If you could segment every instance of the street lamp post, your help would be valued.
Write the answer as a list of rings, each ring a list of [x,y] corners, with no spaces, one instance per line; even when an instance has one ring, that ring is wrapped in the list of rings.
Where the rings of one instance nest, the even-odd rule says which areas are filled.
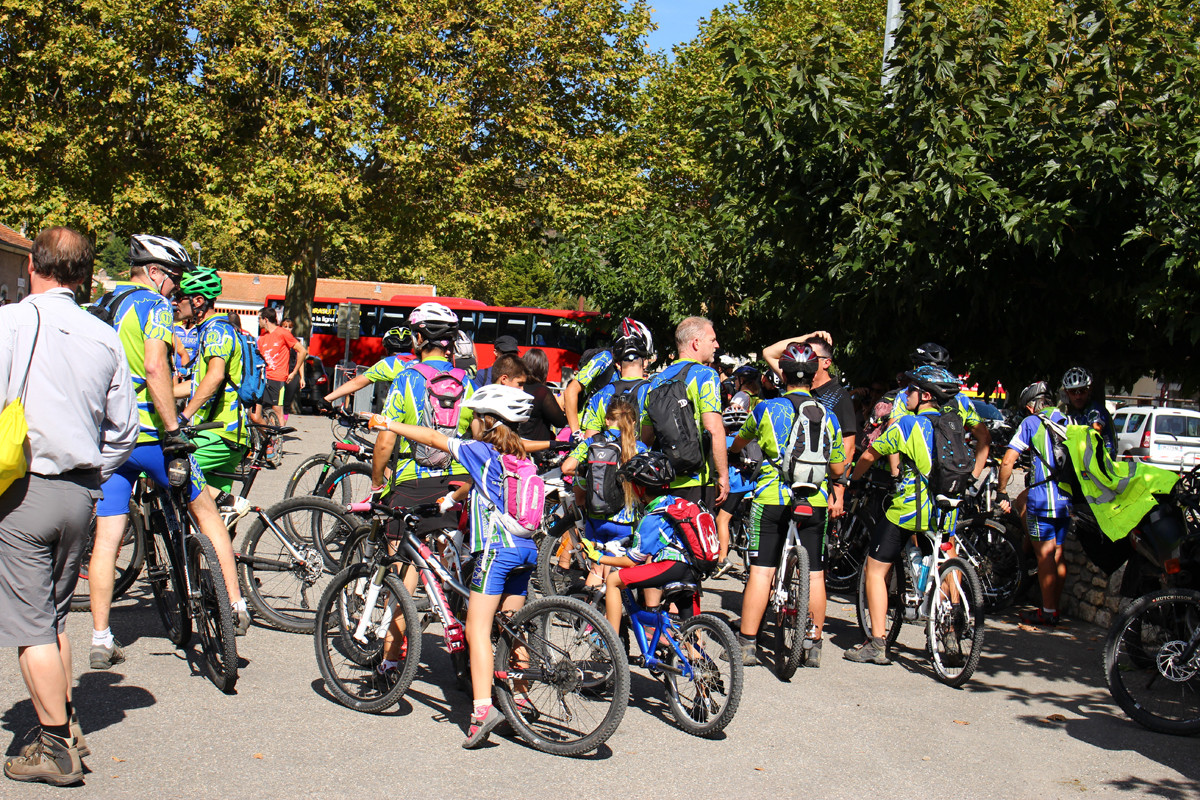
[[[201,246],[198,242],[192,241],[192,247],[197,251],[197,255],[196,266],[198,267],[200,266],[201,252]]]
[[[890,79],[890,70],[889,55],[894,44],[895,32],[901,21],[902,12],[900,0],[888,0],[887,5],[885,24],[881,85],[886,86]]]

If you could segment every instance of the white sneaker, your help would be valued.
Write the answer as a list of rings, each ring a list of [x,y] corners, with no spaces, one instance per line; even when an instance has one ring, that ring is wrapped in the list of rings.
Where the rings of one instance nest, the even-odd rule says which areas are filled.
[[[245,516],[251,511],[252,506],[246,498],[239,496],[234,496],[232,507],[228,506],[221,506],[219,510],[223,521],[226,527],[230,527]]]

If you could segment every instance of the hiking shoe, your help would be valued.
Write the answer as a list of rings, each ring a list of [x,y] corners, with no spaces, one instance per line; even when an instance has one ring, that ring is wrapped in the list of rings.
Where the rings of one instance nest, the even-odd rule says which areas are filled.
[[[756,642],[741,643],[741,653],[743,662],[743,666],[755,666],[759,664]]]
[[[226,527],[230,528],[249,513],[252,509],[252,505],[246,498],[239,496],[234,496],[231,505],[224,505],[219,507],[219,512]]]
[[[235,618],[235,635],[241,637],[246,635],[251,626],[251,618],[247,609],[240,609],[234,608],[233,611]]]
[[[808,668],[819,668],[821,659],[822,639],[812,640],[812,646],[805,650],[805,657],[801,664]]]
[[[858,663],[871,663],[883,665],[887,665],[891,663],[886,651],[886,640],[882,637],[874,637],[845,651],[843,655],[844,659]]]
[[[73,710],[69,718],[69,725],[70,731],[75,741],[76,748],[81,759],[90,756],[91,752],[88,746],[76,713]],[[36,738],[34,741],[27,745],[20,751],[20,755],[24,757],[29,757],[40,744]]]
[[[1025,624],[1040,627],[1055,627],[1059,624],[1060,620],[1059,612],[1057,610],[1052,614],[1046,614],[1043,609],[1039,608],[1032,612],[1023,612],[1020,616],[1021,622]]]
[[[106,670],[117,664],[121,663],[126,659],[123,648],[118,641],[114,638],[111,646],[92,645],[90,651],[90,667],[94,670]]]
[[[83,777],[83,771],[77,746],[74,741],[66,742],[42,730],[33,744],[23,750],[21,755],[7,759],[4,766],[4,774],[11,779],[24,782],[41,782],[59,786],[64,786],[80,782]]]
[[[463,749],[473,749],[485,743],[490,733],[500,722],[504,721],[505,716],[492,704],[485,715],[481,718],[472,715],[467,737],[462,744]]]

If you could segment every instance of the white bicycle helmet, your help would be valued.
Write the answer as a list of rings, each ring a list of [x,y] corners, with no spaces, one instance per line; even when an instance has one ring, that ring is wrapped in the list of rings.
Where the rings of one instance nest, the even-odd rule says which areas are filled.
[[[130,264],[136,266],[142,266],[150,264],[157,264],[166,271],[174,274],[176,281],[185,272],[193,269],[194,265],[187,250],[177,241],[168,237],[141,234],[132,236],[130,240]]]
[[[1065,374],[1062,381],[1062,387],[1067,390],[1078,389],[1084,389],[1090,387],[1092,382],[1092,375],[1086,370],[1079,367],[1071,367]]]
[[[469,334],[465,331],[461,329],[457,331],[454,342],[454,352],[453,354],[455,358],[475,358],[475,350],[473,342]]]
[[[725,409],[722,414],[723,423],[727,432],[731,432],[740,430],[749,416],[747,410],[740,405],[734,404]]]
[[[642,323],[631,318],[623,318],[615,338],[614,350],[621,360],[628,360],[634,358],[651,359],[655,353],[652,336],[647,326]]]
[[[411,329],[415,332],[419,332],[427,341],[438,342],[445,342],[447,347],[458,328],[459,319],[453,311],[440,303],[428,302],[421,304],[411,312],[409,319]]]
[[[513,425],[529,420],[533,404],[533,398],[522,389],[498,384],[487,384],[464,401],[464,406],[471,409],[478,414],[491,414]]]

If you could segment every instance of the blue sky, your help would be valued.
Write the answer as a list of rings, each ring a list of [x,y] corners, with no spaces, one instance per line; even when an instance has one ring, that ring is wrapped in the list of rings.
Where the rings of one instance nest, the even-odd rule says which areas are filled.
[[[653,11],[653,18],[660,28],[648,36],[648,44],[651,50],[662,50],[669,55],[673,45],[691,40],[697,33],[697,23],[700,18],[708,15],[714,7],[722,5],[721,0],[651,0],[650,4]]]

